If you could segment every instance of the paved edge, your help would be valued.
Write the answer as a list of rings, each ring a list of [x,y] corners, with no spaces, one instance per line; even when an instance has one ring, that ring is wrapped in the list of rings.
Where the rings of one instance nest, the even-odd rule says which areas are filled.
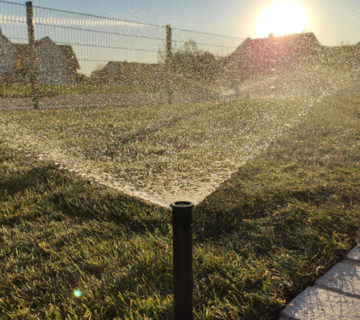
[[[357,246],[350,251],[346,256],[346,258],[352,260],[356,261],[360,263],[360,249],[359,245]]]
[[[342,294],[346,294],[346,295],[360,298],[360,263],[352,260],[346,259],[335,265],[327,272],[323,276],[316,280],[315,285],[322,288],[335,291]]]
[[[360,305],[360,298],[350,296],[334,291],[315,286],[313,287],[308,287],[293,300],[282,312],[280,319],[283,320],[343,320],[360,320],[360,310],[358,306]]]
[[[281,311],[279,320],[296,320],[333,319],[360,319],[360,251],[360,247],[356,246],[348,253],[342,261],[336,264],[321,277],[316,281],[314,286],[308,287],[297,296]]]

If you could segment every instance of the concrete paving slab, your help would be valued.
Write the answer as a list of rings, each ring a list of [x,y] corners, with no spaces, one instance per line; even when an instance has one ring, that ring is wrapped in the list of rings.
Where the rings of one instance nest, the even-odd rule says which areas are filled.
[[[308,287],[292,301],[289,304],[282,312],[279,319],[296,320],[360,320],[360,298],[354,297],[328,290],[317,287]]]
[[[321,277],[317,280],[315,284],[319,286],[329,288],[336,291],[360,297],[360,265],[349,260],[347,262],[346,260],[340,263],[339,263],[334,266],[327,272]],[[360,310],[360,305],[358,307]]]
[[[360,262],[360,247],[358,246],[357,246],[351,250],[346,256],[346,258]]]

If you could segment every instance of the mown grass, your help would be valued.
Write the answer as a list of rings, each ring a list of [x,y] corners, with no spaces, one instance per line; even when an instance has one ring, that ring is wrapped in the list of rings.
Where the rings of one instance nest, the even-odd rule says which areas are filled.
[[[197,203],[214,190],[217,181],[222,181],[241,164],[266,148],[269,143],[297,124],[310,108],[304,99],[292,98],[269,98],[268,100],[203,102],[182,104],[164,105],[118,107],[66,108],[37,110],[11,111],[2,113],[0,120],[0,133],[8,143],[26,152],[39,154],[60,164],[70,170],[76,170],[99,182],[109,177],[113,186],[119,185],[119,190],[125,190],[125,186],[142,193],[145,199],[154,199],[165,206],[173,200],[174,194],[181,198],[185,197]]]
[[[39,84],[38,87],[40,97],[49,97],[66,94],[79,94],[102,93],[135,93],[156,92],[159,90],[153,86],[148,85],[116,84],[86,83],[75,83],[73,84]],[[0,97],[17,98],[24,98],[32,96],[31,84],[12,83],[14,84],[0,84]]]
[[[114,83],[106,83],[106,81],[94,80],[89,80],[77,83],[61,84],[38,84],[37,86],[40,97],[50,97],[67,94],[69,95],[82,94],[103,94],[107,93],[118,94],[131,94],[156,93],[164,91],[168,80],[164,81],[164,75],[159,79],[154,80],[153,76],[144,81],[133,81]],[[202,81],[183,78],[173,75],[172,86],[174,91],[177,91],[189,93],[214,94],[214,83],[210,81]],[[30,83],[12,83],[6,84],[2,83],[0,86],[0,97],[13,98],[25,98],[32,97],[32,91]]]
[[[360,98],[332,97],[313,109],[299,126],[291,130],[250,163],[245,165],[194,210],[194,311],[196,319],[275,319],[282,306],[334,263],[355,244],[356,236],[360,223],[360,102]],[[82,180],[50,163],[26,157],[0,144],[0,319],[170,319],[172,315],[172,266],[170,212]],[[74,295],[76,288],[82,291],[81,298]]]

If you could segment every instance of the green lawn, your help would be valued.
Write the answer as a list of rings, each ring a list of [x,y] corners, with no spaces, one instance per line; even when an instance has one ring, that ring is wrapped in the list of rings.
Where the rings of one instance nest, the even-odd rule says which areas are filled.
[[[325,100],[302,118],[302,122],[274,141],[251,161],[244,165],[215,192],[204,200],[194,211],[194,311],[197,319],[275,319],[285,303],[310,284],[354,245],[360,224],[360,97],[333,96]],[[0,319],[170,319],[172,314],[172,265],[170,212],[82,179],[50,162],[37,160],[0,142]],[[82,294],[78,298],[73,290],[80,290]]]
[[[58,95],[94,94],[105,93],[131,94],[154,93],[163,92],[166,88],[166,84],[168,80],[163,78],[166,77],[162,74],[159,79],[152,75],[148,78],[142,77],[140,81],[134,81],[122,82],[111,84],[98,81],[97,82],[90,80],[84,82],[68,84],[38,84],[39,97],[52,97]],[[174,91],[180,91],[186,93],[199,93],[206,94],[213,93],[214,87],[214,83],[210,81],[200,81],[200,80],[172,75],[173,80],[172,85]],[[26,83],[11,83],[9,84],[0,84],[0,97],[17,98],[22,98],[31,97],[32,95],[31,85]]]
[[[78,94],[101,93],[130,93],[153,92],[158,91],[153,88],[143,86],[139,86],[136,88],[128,84],[116,85],[94,84],[81,83],[77,84],[53,85],[45,85],[39,84],[38,87],[40,97],[50,97],[62,94]],[[29,84],[0,84],[0,97],[19,98],[32,97],[31,85]]]

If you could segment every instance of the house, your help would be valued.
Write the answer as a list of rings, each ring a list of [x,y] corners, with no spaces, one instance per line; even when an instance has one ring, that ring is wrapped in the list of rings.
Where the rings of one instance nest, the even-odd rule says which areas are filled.
[[[8,81],[11,76],[14,67],[14,63],[15,59],[16,49],[15,47],[9,39],[2,34],[1,29],[0,30],[0,83]]]
[[[36,56],[36,66],[38,83],[45,84],[60,84],[71,83],[77,81],[77,71],[80,67],[72,47],[68,45],[56,45],[48,36],[35,42]],[[0,33],[0,82],[8,81],[25,82],[29,82],[29,72],[31,64],[30,57],[30,49],[28,44],[14,44]]]
[[[56,45],[48,36],[35,42],[36,54],[36,61],[37,77],[38,83],[45,84],[62,84],[75,82],[77,79],[77,71],[80,67],[71,46],[60,45]],[[15,66],[15,70],[21,76],[17,77],[20,81],[22,77],[26,82],[28,75],[28,71],[30,64],[29,44],[15,44],[16,49]]]
[[[132,84],[145,83],[159,76],[162,67],[158,64],[152,64],[132,62],[128,62],[110,61],[100,70],[94,71],[91,75],[91,79],[105,83],[112,84],[121,83]]]
[[[291,66],[295,63],[299,62],[306,58],[317,53],[321,45],[313,33],[302,33],[300,34],[294,34],[275,37],[274,35],[270,34],[268,38],[255,39],[248,38],[227,58],[227,62],[240,69],[243,73],[248,74],[260,73]]]

